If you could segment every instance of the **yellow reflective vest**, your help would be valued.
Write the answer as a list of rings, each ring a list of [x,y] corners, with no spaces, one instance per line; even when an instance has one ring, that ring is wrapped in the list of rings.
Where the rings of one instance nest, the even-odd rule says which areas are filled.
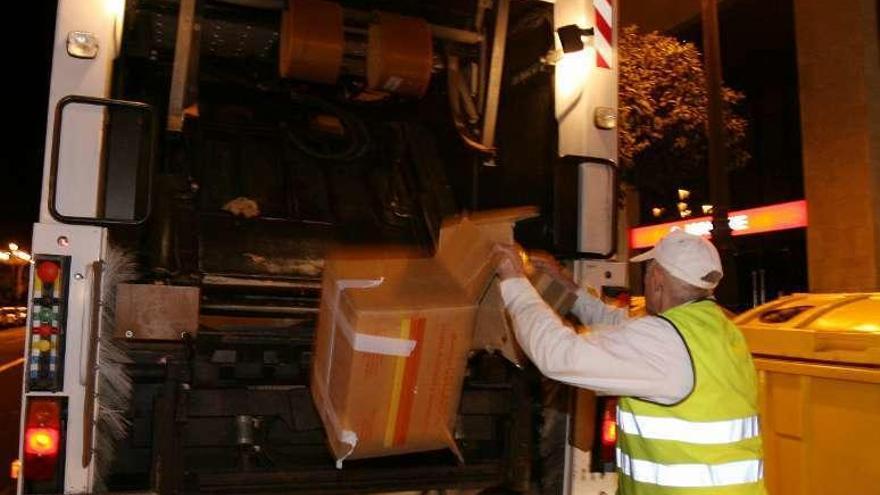
[[[727,319],[718,305],[709,299],[676,306],[660,315],[677,329],[690,353],[694,371],[694,386],[690,394],[676,405],[662,405],[630,397],[620,399],[618,410],[618,432],[617,458],[620,495],[766,495],[763,479],[763,455],[758,414],[756,372],[744,338],[739,329]]]

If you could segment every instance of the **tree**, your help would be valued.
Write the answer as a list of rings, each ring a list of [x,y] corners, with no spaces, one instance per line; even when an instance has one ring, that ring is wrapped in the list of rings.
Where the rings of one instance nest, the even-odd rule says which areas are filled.
[[[656,32],[640,33],[635,25],[622,29],[619,45],[619,78],[620,146],[619,153],[624,179],[643,190],[651,190],[659,194],[676,190],[685,180],[706,175],[707,153],[707,95],[701,55],[694,45]],[[725,122],[729,169],[740,167],[749,159],[746,143],[747,121],[733,110],[743,100],[745,95],[724,86],[722,96],[725,106]]]

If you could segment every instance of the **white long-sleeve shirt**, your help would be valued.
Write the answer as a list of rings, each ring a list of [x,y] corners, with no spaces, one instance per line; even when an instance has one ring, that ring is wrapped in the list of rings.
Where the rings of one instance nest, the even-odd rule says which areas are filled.
[[[571,385],[594,390],[605,395],[632,396],[663,404],[671,404],[681,401],[692,391],[694,380],[693,369],[688,349],[678,332],[667,320],[653,315],[630,319],[626,311],[606,305],[583,290],[579,291],[577,300],[572,311],[584,324],[592,327],[593,331],[581,336],[563,324],[559,317],[544,301],[526,278],[512,278],[501,282],[502,298],[511,317],[518,342],[537,368],[548,377]]]

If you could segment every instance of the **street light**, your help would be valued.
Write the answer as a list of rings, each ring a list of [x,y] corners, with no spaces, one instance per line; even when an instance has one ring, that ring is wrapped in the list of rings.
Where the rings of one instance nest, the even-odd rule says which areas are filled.
[[[19,300],[23,298],[26,291],[27,287],[23,279],[24,271],[24,267],[34,263],[33,258],[31,254],[20,249],[18,244],[14,242],[8,243],[9,251],[0,251],[0,262],[9,265],[12,270],[15,283],[14,289],[15,299]]]
[[[31,253],[21,250],[18,244],[14,242],[8,243],[9,251],[0,251],[0,261],[5,262],[12,262],[13,265],[22,261],[26,263],[31,263],[33,262]]]
[[[20,250],[15,249],[17,250],[13,250],[11,254],[17,258],[18,258],[24,261],[29,262],[32,260],[32,256],[30,254]]]

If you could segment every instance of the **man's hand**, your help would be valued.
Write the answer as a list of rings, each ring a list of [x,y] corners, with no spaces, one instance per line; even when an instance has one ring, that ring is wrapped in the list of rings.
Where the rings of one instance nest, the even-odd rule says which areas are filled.
[[[502,280],[519,277],[525,277],[525,271],[520,251],[516,245],[496,244],[493,249],[493,254],[497,263],[497,273]]]
[[[546,273],[562,284],[568,289],[573,292],[578,290],[579,286],[574,282],[570,273],[550,254],[542,251],[534,251],[529,253],[529,261],[535,269]]]

